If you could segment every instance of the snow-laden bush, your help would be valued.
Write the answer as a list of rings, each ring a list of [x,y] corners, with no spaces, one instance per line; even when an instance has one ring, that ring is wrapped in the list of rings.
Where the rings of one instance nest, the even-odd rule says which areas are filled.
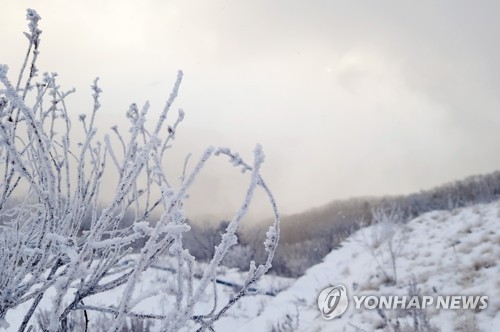
[[[24,33],[30,44],[15,83],[8,78],[8,65],[0,66],[0,150],[1,165],[0,206],[0,328],[7,327],[6,313],[22,304],[29,307],[18,330],[23,331],[31,325],[31,319],[50,289],[51,308],[43,308],[48,331],[57,331],[70,313],[74,311],[107,313],[110,319],[109,331],[119,331],[127,318],[150,318],[160,322],[161,330],[174,331],[187,326],[202,330],[211,327],[236,301],[252,292],[252,285],[270,269],[279,238],[279,217],[274,199],[259,172],[264,159],[261,146],[255,147],[253,164],[246,163],[238,154],[227,148],[208,148],[190,171],[185,170],[179,187],[172,187],[162,166],[166,153],[185,114],[180,109],[174,121],[170,121],[170,110],[179,90],[183,74],[179,70],[175,84],[163,110],[151,129],[145,126],[149,103],[140,108],[132,104],[126,115],[130,123],[129,133],[123,134],[116,126],[112,128],[117,145],[106,135],[102,143],[96,138],[101,92],[97,78],[92,85],[93,108],[90,114],[78,116],[85,136],[77,145],[66,99],[75,90],[63,91],[56,83],[57,74],[45,73],[39,78],[37,64],[40,42],[39,16],[35,10],[28,9],[29,32]],[[211,259],[199,280],[193,281],[193,265],[195,258],[183,246],[183,234],[190,230],[182,207],[189,190],[206,163],[214,156],[227,157],[231,164],[250,176],[249,184],[241,206],[223,233]],[[241,289],[234,293],[229,303],[216,305],[210,314],[196,313],[195,307],[215,278],[216,269],[230,248],[238,241],[236,232],[250,205],[254,192],[259,186],[269,198],[274,214],[274,224],[269,227],[264,243],[268,257],[261,266],[249,261],[248,276]],[[149,291],[133,292],[142,276],[163,255],[175,256],[176,266],[171,279]],[[163,316],[134,311],[138,303],[161,293],[170,295],[173,300]],[[93,295],[109,291],[118,287],[123,290],[116,306],[102,307],[83,304]],[[118,175],[113,195],[103,209],[99,208],[104,184],[104,172],[110,168]],[[139,254],[123,259],[137,243],[142,244]],[[121,222],[125,214],[134,216],[132,224]],[[152,220],[152,216],[161,214],[160,220]]]
[[[397,260],[401,252],[406,241],[406,235],[403,227],[404,217],[402,210],[395,205],[387,207],[378,207],[372,211],[373,218],[372,222],[372,226],[368,231],[363,229],[361,243],[370,253],[384,277],[385,283],[393,284],[397,284]],[[390,271],[386,268],[386,261],[389,261]]]

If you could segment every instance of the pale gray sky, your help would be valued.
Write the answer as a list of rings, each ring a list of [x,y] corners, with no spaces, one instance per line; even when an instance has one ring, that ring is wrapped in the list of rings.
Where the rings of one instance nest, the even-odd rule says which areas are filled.
[[[70,104],[76,115],[91,107],[89,86],[95,76],[100,76],[103,90],[103,109],[99,117],[102,132],[120,119],[131,102],[151,101],[153,108],[161,109],[173,83],[177,69],[184,69],[185,78],[176,106],[186,110],[186,119],[178,136],[178,145],[173,152],[172,169],[181,171],[181,157],[191,151],[197,157],[206,145],[227,145],[249,157],[256,142],[262,143],[268,159],[264,171],[284,213],[293,213],[337,199],[355,196],[408,193],[473,174],[493,171],[500,167],[500,24],[498,18],[500,3],[496,1],[244,1],[169,1],[165,0],[13,1],[2,0],[0,28],[0,63],[8,63],[15,73],[25,50],[25,8],[35,8],[41,16],[42,40],[41,71],[58,71],[62,86],[78,88]],[[194,213],[212,214],[232,212],[240,194],[234,195],[231,187],[241,183],[231,176],[223,181],[230,167],[215,163],[203,178],[192,197]],[[253,213],[259,214],[263,211],[257,206]]]

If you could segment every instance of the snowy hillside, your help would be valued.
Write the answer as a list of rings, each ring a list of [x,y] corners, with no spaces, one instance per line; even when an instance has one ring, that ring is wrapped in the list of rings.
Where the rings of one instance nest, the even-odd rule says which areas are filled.
[[[421,313],[420,318],[427,317],[435,331],[500,331],[500,323],[500,202],[487,205],[479,205],[459,210],[431,212],[398,227],[394,239],[397,257],[396,262],[397,282],[391,284],[387,277],[393,271],[388,259],[376,250],[385,250],[380,246],[375,250],[386,225],[378,224],[361,229],[346,240],[340,248],[331,252],[322,263],[313,267],[302,277],[296,280],[267,275],[258,285],[259,291],[271,293],[246,298],[231,309],[225,317],[215,324],[216,331],[250,331],[358,331],[392,330],[386,324],[380,313],[375,310],[354,310],[352,303],[341,317],[328,321],[324,321],[317,306],[317,297],[321,290],[330,285],[346,285],[350,295],[407,295],[410,281],[415,280],[421,295],[489,295],[488,307],[484,310],[437,310],[429,308]],[[142,275],[137,291],[142,294],[148,289],[161,289],[172,275],[168,270],[157,269]],[[162,314],[172,305],[170,297],[157,295],[146,299],[136,308],[140,312],[152,311],[156,314]],[[387,310],[381,312],[391,324],[399,323],[402,331],[415,331],[403,328],[414,324],[407,312]],[[234,270],[221,268],[217,276],[221,281],[238,285],[244,282],[245,275]],[[87,305],[115,304],[122,289],[117,289],[91,298]],[[29,307],[25,304],[10,312],[7,317],[14,330]],[[197,306],[197,312],[206,313],[213,310],[213,289],[206,292],[206,299]],[[232,290],[230,286],[218,283],[218,306],[226,302]],[[102,327],[105,318],[90,312],[90,326]],[[53,291],[49,291],[42,303],[41,308],[49,308]],[[159,325],[153,323],[136,331],[159,331]],[[164,259],[161,265],[169,266],[174,264]],[[203,264],[198,264],[197,269],[203,271]],[[271,294],[284,290],[275,297]]]
[[[422,295],[489,295],[488,307],[484,310],[458,310],[429,308],[419,314],[430,320],[430,325],[442,331],[500,331],[500,201],[486,205],[479,205],[468,208],[428,213],[409,222],[398,229],[396,236],[398,247],[396,265],[398,282],[391,285],[381,270],[392,271],[387,259],[377,265],[378,252],[368,250],[380,232],[380,225],[371,226],[360,230],[347,239],[339,249],[331,252],[322,263],[311,268],[288,289],[272,300],[261,315],[243,325],[239,331],[360,331],[389,330],[398,324],[402,331],[413,324],[411,316],[403,317],[409,313],[387,310],[380,312],[365,309],[355,310],[352,303],[341,317],[327,321],[322,318],[317,305],[318,294],[327,286],[346,285],[349,295],[407,295],[410,281],[414,279]],[[384,323],[383,314],[391,324]]]

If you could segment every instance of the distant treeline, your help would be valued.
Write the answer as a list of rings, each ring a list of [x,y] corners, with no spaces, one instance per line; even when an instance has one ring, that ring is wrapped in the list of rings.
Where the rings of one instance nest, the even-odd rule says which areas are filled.
[[[449,210],[479,203],[487,203],[500,199],[500,171],[496,171],[491,174],[472,176],[462,180],[449,183],[430,189],[407,195],[379,197],[365,197],[334,201],[324,206],[312,209],[302,213],[283,217],[281,224],[281,235],[280,244],[273,265],[273,271],[278,274],[288,276],[298,276],[304,273],[306,269],[320,262],[330,251],[339,246],[345,238],[364,225],[369,225],[372,221],[372,211],[377,208],[396,206],[403,212],[403,222],[433,210]],[[241,243],[249,248],[252,253],[248,254],[257,259],[264,253],[259,242],[267,228],[260,225],[247,230],[241,236]]]

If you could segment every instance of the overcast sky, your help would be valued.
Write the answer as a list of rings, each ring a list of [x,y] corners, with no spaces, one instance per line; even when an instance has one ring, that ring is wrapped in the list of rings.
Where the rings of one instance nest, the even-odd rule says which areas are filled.
[[[338,199],[358,196],[409,193],[474,174],[489,172],[500,168],[500,20],[500,2],[496,1],[228,1],[108,0],[72,1],[0,1],[0,62],[9,64],[14,74],[25,51],[25,8],[35,8],[42,17],[42,46],[39,66],[42,71],[57,71],[65,88],[78,88],[69,105],[76,115],[91,108],[89,87],[94,77],[100,76],[103,91],[103,108],[98,119],[103,134],[115,122],[122,126],[125,111],[130,103],[150,100],[154,109],[160,110],[168,95],[178,68],[186,73],[176,105],[187,112],[172,156],[173,177],[180,174],[183,156],[190,152],[198,156],[206,145],[228,146],[250,157],[255,143],[261,143],[267,156],[264,172],[283,213],[294,213]],[[191,207],[195,214],[224,214],[233,211],[241,194],[232,194],[234,186],[240,185],[230,167],[216,161],[204,176],[193,194]],[[254,214],[265,212],[258,204]]]

